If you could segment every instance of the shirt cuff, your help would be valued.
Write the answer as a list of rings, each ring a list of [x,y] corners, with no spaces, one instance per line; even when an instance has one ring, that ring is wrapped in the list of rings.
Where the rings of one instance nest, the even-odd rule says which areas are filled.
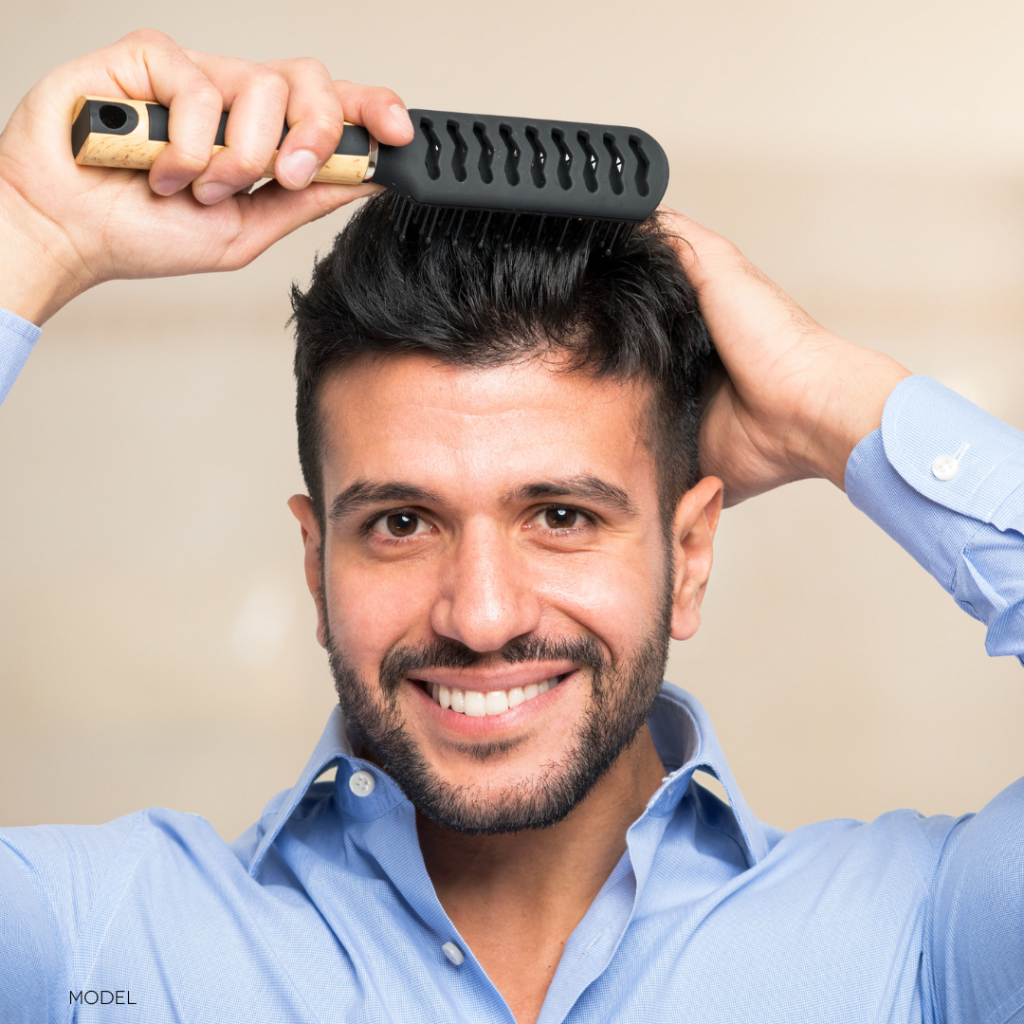
[[[1024,535],[1024,435],[931,378],[916,376],[905,379],[894,389],[886,403],[881,427],[863,439],[852,452],[846,468],[846,489],[851,501],[895,539],[952,593],[959,557],[983,525],[990,524],[1003,533],[1008,530]]]
[[[39,327],[8,311],[0,309],[0,403],[2,403],[28,358],[41,332]]]

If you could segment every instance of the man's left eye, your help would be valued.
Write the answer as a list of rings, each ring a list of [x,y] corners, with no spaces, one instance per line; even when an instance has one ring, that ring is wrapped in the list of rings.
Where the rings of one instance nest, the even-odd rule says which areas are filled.
[[[371,526],[372,531],[389,538],[404,538],[429,531],[431,525],[413,512],[395,512],[380,517]]]
[[[544,526],[554,530],[575,528],[585,522],[583,515],[577,509],[552,507],[544,510],[538,515]]]

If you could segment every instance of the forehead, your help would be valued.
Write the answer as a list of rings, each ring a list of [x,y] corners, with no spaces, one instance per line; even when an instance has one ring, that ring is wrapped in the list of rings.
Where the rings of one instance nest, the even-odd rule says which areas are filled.
[[[396,480],[458,490],[519,486],[527,479],[595,474],[633,490],[653,475],[653,459],[641,439],[650,386],[637,382],[624,383],[565,368],[558,358],[536,357],[516,364],[482,368],[451,365],[421,352],[379,358],[362,357],[331,373],[320,392],[319,410],[324,433],[324,481],[326,498],[357,480]]]

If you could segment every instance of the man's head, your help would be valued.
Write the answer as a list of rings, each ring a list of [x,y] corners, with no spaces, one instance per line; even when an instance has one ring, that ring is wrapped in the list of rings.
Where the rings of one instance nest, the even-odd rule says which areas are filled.
[[[708,334],[674,250],[654,222],[610,242],[586,224],[550,227],[527,217],[424,241],[413,228],[402,241],[389,223],[390,196],[367,203],[316,268],[310,290],[296,295],[299,452],[311,498],[292,499],[306,538],[307,570],[343,708],[415,804],[440,824],[465,831],[505,831],[552,824],[571,810],[643,728],[665,664],[668,637],[690,635],[696,626],[719,498],[717,481],[698,482],[696,444],[701,386],[712,356]]]

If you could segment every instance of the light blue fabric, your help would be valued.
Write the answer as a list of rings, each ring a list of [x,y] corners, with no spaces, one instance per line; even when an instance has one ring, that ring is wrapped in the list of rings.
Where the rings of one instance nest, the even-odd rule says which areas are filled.
[[[630,1022],[761,1024],[904,1022],[1003,1024],[1024,1015],[1024,781],[1008,788],[974,818],[925,817],[899,810],[869,823],[836,819],[784,833],[760,823],[742,798],[705,713],[694,697],[666,684],[649,721],[667,776],[627,835],[628,849],[568,942],[540,1015],[540,1024]],[[337,709],[297,784],[270,801],[259,823],[230,845],[197,816],[154,808],[96,827],[45,826],[0,830],[0,1022],[50,1021],[243,1022],[512,1022],[511,1013],[438,902],[420,855],[412,806],[385,773],[354,754]],[[1022,536],[1013,525],[1002,529],[923,495],[905,479],[931,451],[931,402],[949,402],[941,391],[922,401],[921,432],[913,427],[909,383],[890,400],[903,411],[892,440],[884,427],[857,446],[848,473],[849,492],[953,591],[1000,631],[996,642],[1024,654],[1016,593]],[[963,420],[979,458],[1019,459],[1024,448],[1000,447],[1001,428],[979,411]],[[727,806],[691,778],[698,767],[722,779]],[[368,797],[354,794],[348,781],[357,770],[371,772],[377,783]],[[985,493],[986,516],[997,516],[1015,487],[1000,501],[994,480]],[[462,948],[466,960],[455,967],[441,950],[451,940]],[[336,781],[316,781],[333,764]],[[948,448],[959,434],[934,439]]]
[[[1024,646],[1024,435],[928,377],[911,377],[900,383],[887,400],[881,428],[860,442],[848,461],[845,483],[850,500],[894,538],[928,570],[967,612],[987,624],[986,649],[990,655],[1018,655]],[[953,479],[939,480],[931,470],[937,455],[954,455],[966,445]]]
[[[39,327],[8,311],[0,309],[0,405],[2,403],[27,360],[42,331]]]

